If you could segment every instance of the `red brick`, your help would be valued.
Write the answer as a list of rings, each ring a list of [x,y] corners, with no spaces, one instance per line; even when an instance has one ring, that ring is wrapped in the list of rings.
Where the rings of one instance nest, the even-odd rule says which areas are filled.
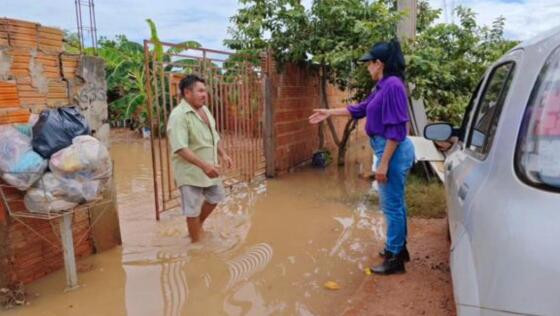
[[[296,110],[293,110],[282,112],[276,114],[276,122],[278,123],[289,122],[298,120],[302,120],[308,118],[312,113],[313,112],[309,109],[300,109]]]
[[[7,211],[4,208],[4,207],[3,203],[0,203],[0,225],[6,222],[7,215]]]
[[[307,119],[302,119],[304,120],[300,120],[289,122],[277,124],[276,128],[276,132],[278,136],[279,135],[287,133],[299,131],[305,128],[308,123]]]
[[[307,107],[307,105],[304,99],[302,98],[283,98],[279,100],[278,100],[276,109],[278,113],[279,112],[286,109],[295,109]]]
[[[313,152],[318,147],[318,128],[309,124],[307,118],[312,114],[312,110],[320,106],[319,89],[319,83],[317,72],[312,69],[304,68],[291,64],[287,64],[280,75],[273,71],[270,75],[274,91],[278,92],[276,98],[273,97],[273,105],[275,109],[276,155],[276,171],[282,173],[294,166],[310,159]],[[346,99],[350,94],[339,90],[334,86],[328,84],[327,89],[327,98],[331,108],[346,106]],[[329,131],[325,128],[325,137],[326,145],[334,148],[332,138]],[[340,132],[343,128],[346,120],[334,120],[335,128]]]
[[[302,86],[284,86],[286,87],[281,87],[279,90],[279,94],[278,94],[280,98],[298,98],[306,96],[306,87]]]

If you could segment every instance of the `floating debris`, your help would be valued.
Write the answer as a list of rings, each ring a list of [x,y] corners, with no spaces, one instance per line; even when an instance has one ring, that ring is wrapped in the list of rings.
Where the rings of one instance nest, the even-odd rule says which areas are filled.
[[[331,290],[339,290],[340,288],[340,287],[336,282],[332,281],[328,281],[324,284],[324,288]]]
[[[18,306],[22,306],[28,304],[27,300],[27,296],[22,283],[4,288],[0,288],[0,304],[3,308],[8,309]]]

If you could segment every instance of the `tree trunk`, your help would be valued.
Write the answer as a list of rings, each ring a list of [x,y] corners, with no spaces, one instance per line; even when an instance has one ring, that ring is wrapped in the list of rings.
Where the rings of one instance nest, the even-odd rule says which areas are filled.
[[[357,120],[350,118],[347,122],[341,139],[339,139],[337,132],[331,117],[327,118],[327,124],[331,133],[334,142],[338,148],[338,155],[337,162],[339,166],[345,165],[345,156],[347,149],[347,145],[351,132],[355,129],[357,124]],[[325,65],[321,65],[320,80],[320,98],[321,108],[329,109],[330,107],[328,101],[326,90],[326,69]],[[319,131],[319,137],[320,147],[318,148],[323,148],[324,144],[324,138],[323,123],[320,124]]]
[[[349,118],[346,124],[342,138],[342,139],[338,147],[338,165],[342,167],[345,163],[345,155],[347,150],[347,146],[349,138],[352,132],[356,128],[357,124],[357,120],[352,118]]]
[[[325,146],[324,126],[323,124],[324,123],[320,123],[318,127],[319,143],[319,147],[318,145],[319,150],[323,150]]]
[[[330,107],[328,103],[328,100],[326,90],[326,79],[325,70],[322,70],[321,73],[320,93],[322,109],[323,108],[329,109]],[[333,140],[338,147],[340,143],[337,132],[332,119],[333,118],[329,117],[327,119],[327,124],[331,133]]]

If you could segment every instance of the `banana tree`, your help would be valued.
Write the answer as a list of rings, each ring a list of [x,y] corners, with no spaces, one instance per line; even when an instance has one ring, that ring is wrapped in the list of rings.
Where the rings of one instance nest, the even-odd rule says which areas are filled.
[[[101,39],[99,43],[98,56],[105,60],[110,122],[114,124],[125,121],[133,128],[141,127],[146,125],[147,113],[146,102],[147,102],[145,70],[145,58],[143,45],[130,40],[124,35],[117,35],[114,40]],[[151,40],[154,44],[150,52],[157,61],[170,62],[171,56],[186,48],[200,47],[200,44],[194,41],[186,41],[180,44],[180,47],[173,47],[165,51],[158,36],[155,23],[148,18],[147,22],[150,28]],[[185,69],[189,67],[189,61],[175,61],[179,68]]]

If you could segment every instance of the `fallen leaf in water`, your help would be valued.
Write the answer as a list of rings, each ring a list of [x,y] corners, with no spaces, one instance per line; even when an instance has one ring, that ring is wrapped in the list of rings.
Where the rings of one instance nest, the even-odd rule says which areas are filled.
[[[324,285],[325,288],[331,290],[339,290],[340,288],[340,287],[336,282],[332,281],[327,281]]]

